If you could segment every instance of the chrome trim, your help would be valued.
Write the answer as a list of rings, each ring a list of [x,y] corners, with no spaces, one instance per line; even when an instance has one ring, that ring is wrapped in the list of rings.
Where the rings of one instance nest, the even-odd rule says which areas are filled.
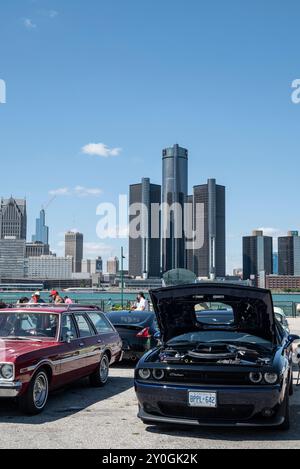
[[[16,397],[18,396],[20,392],[22,387],[22,383],[18,381],[16,382],[5,382],[1,380],[0,381],[0,398],[9,398]]]
[[[66,358],[54,361],[45,359],[41,361],[35,365],[25,368],[20,369],[20,374],[22,374],[36,370],[38,368],[44,364],[48,364],[53,367],[59,365],[70,362],[75,361],[82,359],[87,358],[98,355],[100,356],[102,352],[99,350],[100,351],[96,351],[83,354],[80,354]]]

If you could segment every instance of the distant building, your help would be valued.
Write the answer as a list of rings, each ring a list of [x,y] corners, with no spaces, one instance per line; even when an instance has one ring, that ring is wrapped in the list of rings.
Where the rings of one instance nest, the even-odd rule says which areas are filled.
[[[186,267],[185,237],[184,230],[184,205],[186,201],[188,188],[188,150],[183,148],[176,144],[172,147],[163,150],[162,159],[163,168],[162,195],[162,201],[163,205],[162,214],[162,274],[173,269]],[[180,214],[172,209],[175,203],[179,208]]]
[[[209,179],[207,183],[199,186],[194,186],[193,196],[189,196],[188,201],[192,201],[194,206],[193,211],[193,229],[203,229],[204,239],[203,247],[192,250],[187,250],[187,269],[192,271],[199,277],[212,279],[225,277],[226,273],[226,208],[225,204],[226,200],[225,187],[217,184],[215,179]],[[198,214],[195,209],[197,204],[202,204],[204,210],[199,221]]]
[[[276,275],[267,275],[265,279],[265,284],[266,288],[273,290],[294,290],[292,289],[299,290],[300,288],[300,276],[277,275]]]
[[[234,268],[233,271],[233,276],[236,277],[243,278],[243,269],[241,268]]]
[[[273,271],[273,241],[272,237],[264,236],[263,231],[253,231],[252,236],[243,237],[243,276],[244,280],[254,279],[256,283],[260,272],[265,272],[265,275],[270,275]]]
[[[50,279],[58,279],[56,280],[70,279],[72,278],[73,258],[71,257],[58,257],[49,255],[51,256],[31,257],[27,258],[27,274],[28,278],[45,280]]]
[[[0,279],[20,279],[24,278],[25,274],[25,265],[26,243],[25,239],[18,239],[11,237],[12,238],[0,239]]]
[[[298,231],[289,231],[286,237],[278,237],[278,275],[296,276],[300,276],[300,237]]]
[[[108,259],[107,264],[107,273],[110,275],[117,275],[117,274],[119,271],[119,260],[117,257],[113,257],[113,258]]]
[[[82,262],[82,273],[87,273],[91,275],[103,273],[103,261],[101,257],[96,258],[98,259],[91,259],[93,260],[88,259],[84,259]]]
[[[26,258],[31,257],[39,257],[45,255],[49,255],[50,253],[50,248],[48,244],[45,244],[41,242],[34,242],[30,243],[26,243]]]
[[[27,232],[27,219],[26,204],[26,200],[22,199],[15,199],[11,197],[10,199],[1,199],[0,204],[0,239],[4,239],[8,237],[13,237],[17,239],[26,240]]]
[[[36,220],[36,231],[35,235],[32,236],[32,240],[35,244],[37,242],[42,243],[46,245],[49,245],[49,229],[47,225],[46,227],[45,215],[45,211],[43,208],[40,212],[40,216]]]
[[[73,273],[80,273],[81,271],[83,256],[83,234],[76,232],[67,232],[65,235],[65,257],[73,257]]]
[[[129,234],[129,275],[133,277],[143,277],[147,278],[160,277],[161,248],[160,233],[160,215],[158,215],[158,219],[152,220],[152,212],[151,210],[152,204],[158,204],[160,207],[161,199],[161,185],[150,184],[150,178],[143,178],[141,183],[130,186],[130,190],[129,203],[131,207],[134,204],[139,204],[142,208],[142,213],[133,214],[129,216],[130,231]],[[141,236],[137,238],[134,235],[132,222],[138,215],[141,219],[140,228]],[[157,237],[152,237],[152,223],[157,223]]]

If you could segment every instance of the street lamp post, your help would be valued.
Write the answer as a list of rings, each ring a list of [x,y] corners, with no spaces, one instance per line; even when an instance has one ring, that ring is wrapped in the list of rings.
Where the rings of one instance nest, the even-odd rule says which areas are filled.
[[[124,309],[124,260],[125,258],[124,253],[124,249],[125,248],[121,247],[121,301],[122,309]]]

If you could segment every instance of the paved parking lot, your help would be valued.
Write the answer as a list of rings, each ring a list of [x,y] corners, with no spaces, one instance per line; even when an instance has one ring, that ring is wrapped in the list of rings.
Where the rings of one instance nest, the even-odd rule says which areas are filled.
[[[88,381],[84,380],[63,391],[57,392],[51,396],[48,407],[42,415],[34,417],[23,417],[12,402],[0,402],[0,448],[99,448],[112,449],[135,448],[155,449],[210,448],[300,448],[300,388],[295,388],[295,393],[291,401],[292,426],[290,432],[278,432],[274,430],[202,429],[193,429],[166,427],[158,430],[155,426],[146,427],[136,418],[137,406],[133,386],[133,368],[122,367],[111,369],[111,380],[105,389],[91,389],[88,385]],[[300,330],[300,324],[293,324],[293,330]]]

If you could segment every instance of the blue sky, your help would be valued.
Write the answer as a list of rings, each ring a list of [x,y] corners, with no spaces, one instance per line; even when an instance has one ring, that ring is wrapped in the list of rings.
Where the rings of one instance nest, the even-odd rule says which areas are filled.
[[[87,0],[2,0],[0,8],[0,76],[7,84],[7,103],[0,106],[1,195],[26,196],[28,201],[29,235],[33,232],[35,218],[41,206],[49,200],[53,191],[64,189],[46,210],[53,250],[61,253],[64,230],[77,228],[85,234],[86,258],[101,254],[105,257],[119,253],[120,241],[99,240],[96,235],[96,205],[102,202],[115,202],[119,193],[128,193],[128,185],[148,176],[156,183],[161,182],[161,148],[177,143],[189,148],[189,185],[200,184],[210,177],[227,186],[227,247],[228,271],[241,265],[241,237],[255,228],[264,227],[274,234],[300,228],[299,209],[299,141],[300,106],[291,102],[291,82],[300,77],[299,30],[300,3],[295,0],[226,0]],[[81,148],[92,143],[102,143],[109,149],[121,149],[106,157],[84,154]]]

